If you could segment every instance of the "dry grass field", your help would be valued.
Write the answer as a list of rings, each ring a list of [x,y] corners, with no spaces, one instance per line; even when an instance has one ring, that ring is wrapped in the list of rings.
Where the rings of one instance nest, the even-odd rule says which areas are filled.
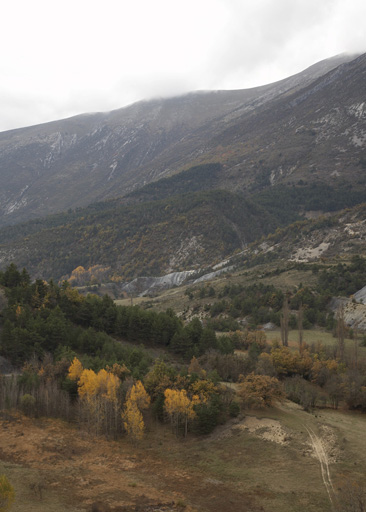
[[[323,330],[312,329],[303,331],[303,339],[305,343],[311,347],[312,346],[318,347],[320,344],[326,347],[334,347],[336,353],[337,340],[331,333]],[[354,340],[345,338],[345,354],[349,361],[354,360],[355,355],[355,351],[357,351],[357,358],[360,360],[366,361],[366,347],[361,345],[359,340]],[[298,335],[298,331],[294,330],[289,332],[289,347],[297,351],[299,347]],[[270,343],[276,340],[281,342],[281,334],[279,330],[266,331],[267,342]]]
[[[202,438],[190,436],[186,439],[178,439],[165,427],[151,422],[146,438],[137,446],[133,446],[125,439],[114,441],[94,438],[70,425],[54,420],[33,420],[15,415],[3,416],[1,421],[0,448],[0,473],[5,473],[16,489],[16,498],[12,511],[17,512],[63,512],[91,511],[96,503],[104,503],[105,509],[116,512],[151,511],[221,512],[225,511],[308,512],[329,511],[339,487],[345,480],[362,481],[366,472],[366,415],[323,409],[313,414],[305,412],[290,401],[273,408],[251,411],[219,427],[209,436]],[[329,477],[325,483],[323,473],[328,471]]]

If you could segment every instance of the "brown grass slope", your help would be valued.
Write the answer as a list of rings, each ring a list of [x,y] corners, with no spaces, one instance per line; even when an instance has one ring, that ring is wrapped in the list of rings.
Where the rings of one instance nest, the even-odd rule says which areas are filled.
[[[239,511],[292,512],[308,511],[315,512],[331,510],[331,501],[322,477],[322,462],[326,461],[331,489],[331,499],[335,501],[339,488],[346,482],[361,482],[366,469],[366,455],[364,433],[366,416],[358,414],[324,409],[313,414],[306,413],[290,402],[271,409],[248,411],[247,415],[216,429],[213,434],[205,438],[190,437],[185,440],[176,438],[161,426],[151,423],[146,439],[135,448],[125,440],[117,441],[97,440],[61,422],[50,420],[31,420],[9,414],[1,419],[0,451],[1,455],[0,471],[6,474],[15,488],[16,498],[13,511],[73,511],[92,510],[92,504],[98,502],[108,506],[105,510],[129,512],[167,511],[180,510],[203,512]],[[315,444],[323,453],[321,461]]]

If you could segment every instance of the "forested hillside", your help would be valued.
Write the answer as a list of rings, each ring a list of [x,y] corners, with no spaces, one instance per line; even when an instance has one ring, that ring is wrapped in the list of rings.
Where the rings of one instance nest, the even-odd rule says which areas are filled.
[[[215,181],[221,168],[220,164],[207,164],[148,185],[124,198],[94,204],[84,209],[77,209],[0,230],[0,256],[2,268],[14,261],[18,266],[28,268],[32,276],[58,279],[69,277],[73,270],[81,266],[87,269],[98,266],[104,269],[104,280],[118,282],[131,280],[139,276],[156,276],[176,271],[197,269],[209,267],[239,251],[243,251],[249,244],[287,225],[305,218],[308,212],[317,211],[332,213],[346,207],[352,207],[366,200],[366,192],[355,189],[350,185],[335,188],[327,184],[302,184],[297,187],[278,185],[247,198],[242,194],[215,189]],[[273,236],[269,242],[287,240],[265,256],[274,258],[281,248],[287,254],[294,241],[289,242],[289,233],[299,237],[298,224]],[[305,240],[308,233],[318,229],[322,223],[309,222],[301,225]],[[338,225],[335,217],[324,221],[324,225]],[[358,220],[362,214],[362,208],[354,211]],[[341,226],[339,233],[344,233]]]
[[[81,265],[87,268],[98,264],[111,267],[118,280],[145,275],[158,275],[165,271],[198,268],[222,259],[277,227],[276,219],[259,206],[238,195],[217,190],[203,193],[189,193],[158,201],[126,206],[117,201],[96,204],[84,210],[64,214],[27,224],[4,229],[1,233],[2,244],[0,249],[3,263],[14,261],[20,266],[25,266],[36,276],[52,277],[56,279],[69,274],[77,267]]]

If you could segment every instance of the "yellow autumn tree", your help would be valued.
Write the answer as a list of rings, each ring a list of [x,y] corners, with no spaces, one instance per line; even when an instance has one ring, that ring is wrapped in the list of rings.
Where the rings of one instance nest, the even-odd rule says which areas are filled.
[[[78,381],[78,388],[79,396],[88,400],[90,400],[97,396],[102,397],[112,402],[117,402],[117,392],[120,385],[120,381],[118,377],[112,373],[110,373],[103,369],[96,374],[93,370],[85,369],[82,372]],[[79,368],[76,362],[76,370]]]
[[[84,267],[82,266],[78,266],[78,267],[74,269],[71,273],[70,277],[68,280],[70,284],[76,285],[80,285],[84,284],[83,279],[86,272]]]
[[[206,403],[210,398],[214,394],[218,393],[218,389],[216,385],[210,380],[202,379],[203,380],[198,380],[191,384],[190,389],[192,395],[199,398],[201,403]]]
[[[278,375],[282,377],[285,376],[289,376],[298,374],[308,378],[313,364],[313,360],[310,354],[307,350],[302,350],[301,354],[297,352],[293,352],[286,346],[274,346],[271,350],[271,357],[272,363]]]
[[[103,397],[111,402],[117,402],[117,392],[119,388],[120,382],[119,378],[115,375],[106,371],[107,370],[101,369],[96,376],[96,387],[97,385],[96,393]]]
[[[135,403],[130,400],[129,399],[126,403],[122,416],[125,428],[128,436],[134,441],[138,441],[142,439],[145,431],[145,426],[142,414]]]
[[[96,373],[90,369],[83,369],[83,370],[78,381],[78,391],[79,397],[83,399],[90,400],[97,394],[97,390],[98,386]]]
[[[143,418],[142,411],[148,408],[150,404],[150,397],[147,393],[141,381],[137,381],[132,387],[128,394],[124,409],[122,415],[124,426],[129,436],[135,441],[142,439],[145,430],[145,426]]]
[[[199,396],[193,396],[192,400],[187,396],[187,392],[183,389],[183,390],[166,389],[164,393],[165,400],[164,403],[164,408],[171,420],[172,428],[175,428],[178,434],[179,429],[182,424],[184,425],[184,435],[187,436],[188,425],[188,421],[192,419],[196,416],[194,409],[194,405],[200,403]]]
[[[340,364],[337,360],[333,359],[325,360],[321,360],[315,357],[311,370],[311,381],[322,387],[325,385],[330,376],[334,376],[344,371],[344,365]]]
[[[139,379],[132,387],[128,395],[128,400],[135,403],[140,411],[147,409],[150,404],[150,397],[147,393],[141,381]]]
[[[15,498],[15,492],[13,487],[10,483],[5,475],[0,475],[0,512],[7,512],[10,508]]]
[[[69,368],[68,375],[69,379],[75,381],[79,381],[79,380],[84,369],[81,362],[75,356]]]
[[[78,390],[83,416],[89,427],[93,427],[98,434],[101,431],[108,433],[116,432],[118,428],[118,419],[120,416],[120,406],[118,398],[118,393],[120,386],[120,379],[114,374],[102,369],[96,374],[92,369],[84,369],[82,372],[78,381]],[[75,361],[75,371],[80,370],[79,365]]]

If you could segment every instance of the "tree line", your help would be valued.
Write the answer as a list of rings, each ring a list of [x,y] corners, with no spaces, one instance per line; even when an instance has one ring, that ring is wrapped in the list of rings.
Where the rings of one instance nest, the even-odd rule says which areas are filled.
[[[41,358],[46,352],[57,356],[70,350],[81,353],[93,360],[96,367],[106,363],[110,364],[124,362],[137,376],[146,373],[149,362],[146,355],[137,345],[132,349],[116,340],[125,340],[136,344],[143,343],[154,346],[162,346],[188,360],[194,356],[198,356],[210,348],[220,350],[220,343],[213,330],[203,326],[197,317],[185,326],[172,310],[161,313],[144,310],[137,306],[117,306],[107,294],[103,298],[90,294],[85,297],[80,294],[65,281],[60,287],[52,281],[48,283],[39,279],[31,283],[27,270],[19,271],[13,263],[4,272],[0,273],[0,282],[5,288],[7,299],[7,305],[2,312],[1,354],[16,365],[20,365],[33,355]]]
[[[0,403],[2,407],[12,406],[21,408],[26,414],[58,416],[77,419],[79,423],[96,432],[113,436],[134,431],[143,432],[147,416],[170,422],[175,432],[187,434],[189,429],[204,434],[230,415],[238,414],[240,406],[265,406],[286,395],[308,409],[320,404],[337,407],[342,400],[351,408],[366,410],[366,364],[358,354],[358,340],[353,347],[345,347],[341,335],[333,347],[326,347],[320,344],[307,345],[299,339],[298,351],[288,347],[285,338],[268,345],[264,331],[246,328],[218,336],[196,317],[185,325],[172,311],[158,313],[133,306],[128,307],[116,306],[109,297],[82,296],[66,282],[62,286],[37,280],[32,283],[26,270],[20,271],[11,264],[0,276],[0,282],[6,292],[7,304],[2,313],[1,354],[23,369],[20,377],[1,379]],[[154,362],[145,350],[137,345],[142,342],[151,346],[158,346],[174,353],[180,362],[173,366],[159,360]],[[279,308],[282,297],[282,319],[287,298],[269,287],[253,287],[260,300],[269,300]],[[300,287],[300,294],[290,297],[292,307],[299,307],[304,302],[317,299],[307,290]],[[147,394],[144,400],[146,407],[137,407],[130,395],[135,396],[142,385]],[[221,381],[237,382],[239,386],[238,395],[217,385]],[[230,286],[221,292],[234,298],[243,291],[239,286]],[[340,317],[335,320],[339,323],[344,320]]]

